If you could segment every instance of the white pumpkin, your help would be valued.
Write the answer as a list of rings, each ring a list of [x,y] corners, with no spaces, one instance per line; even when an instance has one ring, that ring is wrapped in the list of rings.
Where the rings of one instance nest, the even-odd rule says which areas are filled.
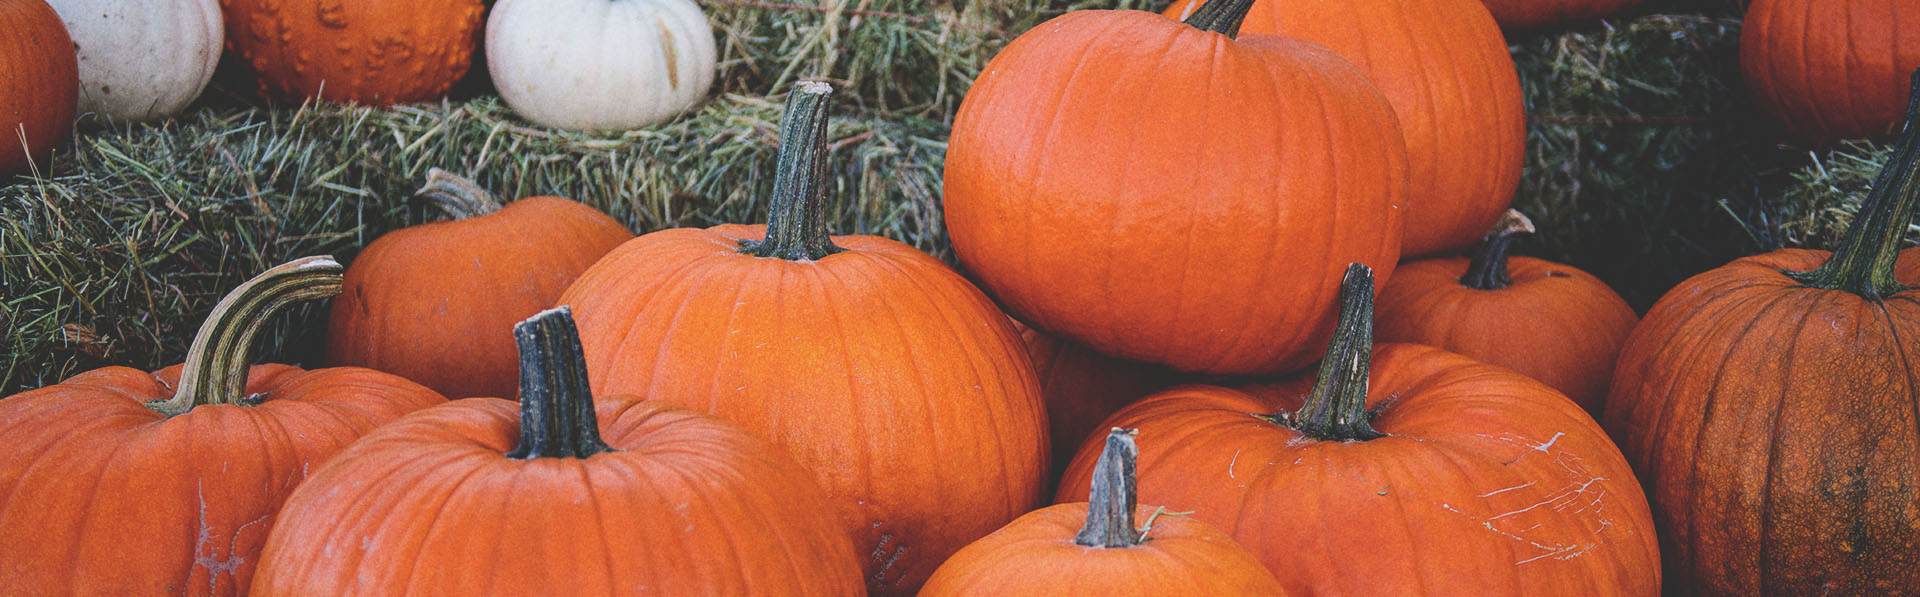
[[[532,123],[559,128],[592,131],[628,130],[667,121],[706,97],[718,70],[712,25],[691,0],[499,0],[488,19],[485,44],[490,73],[500,95],[511,108]]]
[[[76,47],[80,82],[79,111],[106,115],[117,119],[143,121],[176,114],[197,99],[213,74],[220,57],[224,40],[222,16],[217,0],[48,0],[65,24]]]

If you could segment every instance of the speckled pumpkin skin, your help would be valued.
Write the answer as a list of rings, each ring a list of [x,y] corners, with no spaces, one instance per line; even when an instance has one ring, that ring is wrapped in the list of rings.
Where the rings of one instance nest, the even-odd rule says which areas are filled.
[[[407,0],[399,3],[380,0],[220,0],[226,16],[226,43],[258,74],[263,95],[292,102],[319,95],[328,100],[380,106],[429,100],[443,95],[470,67],[485,9],[481,0]]]

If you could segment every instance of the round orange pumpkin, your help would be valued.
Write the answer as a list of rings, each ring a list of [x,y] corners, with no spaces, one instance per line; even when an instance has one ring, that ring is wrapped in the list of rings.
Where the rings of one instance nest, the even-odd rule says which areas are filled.
[[[344,290],[332,305],[326,352],[331,364],[363,366],[402,375],[453,398],[515,395],[517,361],[511,331],[514,323],[553,305],[563,289],[591,264],[634,235],[624,226],[598,210],[566,198],[546,196],[522,198],[503,207],[485,190],[468,180],[434,168],[420,194],[456,218],[396,230],[373,241],[355,258],[345,277]]]
[[[1577,268],[1535,258],[1507,254],[1513,240],[1533,232],[1533,224],[1517,211],[1510,211],[1475,249],[1472,256],[1428,259],[1400,264],[1394,279],[1383,287],[1377,300],[1377,336],[1381,341],[1426,344],[1519,372],[1559,390],[1598,419],[1617,356],[1639,318],[1632,308],[1604,282]]]
[[[75,118],[79,85],[77,59],[70,37],[58,14],[42,0],[0,0],[0,177],[37,169],[47,173],[53,148],[68,135]]]
[[[559,592],[582,595],[851,595],[861,591],[858,560],[821,490],[799,464],[763,440],[710,417],[658,403],[617,396],[596,403],[588,389],[587,372],[572,317],[559,307],[513,327],[520,352],[521,402],[489,398],[462,400],[401,418],[347,447],[291,496],[265,549],[252,591],[262,595],[537,595]]]
[[[1044,497],[1048,464],[1045,413],[1037,381],[1011,322],[994,304],[944,263],[905,244],[875,236],[828,236],[824,212],[828,85],[808,81],[789,96],[768,227],[731,225],[652,232],[620,246],[581,276],[559,299],[576,313],[595,388],[601,394],[634,394],[715,414],[782,445],[815,472],[855,539],[856,552],[864,557],[869,589],[881,594],[910,593],[950,554],[1037,506]]]
[[[1419,193],[1408,205],[1401,255],[1409,257],[1457,251],[1471,246],[1510,204],[1522,170],[1526,136],[1525,111],[1518,75],[1501,30],[1478,0],[1255,0],[1240,33],[1282,35],[1322,44],[1364,69],[1394,107],[1406,140],[1411,188]],[[1200,0],[1177,0],[1166,10],[1167,17],[1184,18],[1200,5]]]
[[[1159,508],[1136,504],[1136,429],[1112,429],[1095,466],[1089,502],[1059,504],[1028,513],[998,531],[966,547],[942,564],[920,593],[921,597],[976,595],[1034,596],[1083,595],[1144,596],[1188,594],[1215,596],[1274,596],[1287,594],[1264,565],[1214,526]],[[1136,519],[1146,521],[1146,528],[1136,527]]]
[[[87,594],[237,594],[247,586],[282,502],[314,467],[361,435],[408,412],[445,402],[442,396],[404,379],[368,369],[340,368],[305,371],[286,365],[245,366],[253,335],[274,312],[295,301],[324,297],[339,292],[341,267],[329,258],[306,258],[269,270],[222,299],[199,332],[184,364],[150,373],[119,366],[81,373],[60,384],[0,399],[0,442],[8,447],[0,462],[0,579],[5,579],[4,592],[34,595]]]
[[[1611,16],[1639,5],[1642,0],[1481,0],[1501,26],[1516,29],[1527,29],[1559,26]]]
[[[1920,250],[1899,248],[1920,203],[1920,130],[1920,72],[1915,72],[1908,121],[1896,148],[1835,252],[1786,249],[1740,259],[1686,280],[1658,300],[1623,348],[1606,406],[1605,424],[1649,487],[1668,568],[1681,592],[1714,595],[1780,594],[1909,595],[1920,589],[1920,368],[1915,365],[1920,339]]]
[[[1021,321],[1112,356],[1212,374],[1267,374],[1294,370],[1314,360],[1331,327],[1335,290],[1346,262],[1359,261],[1389,272],[1398,257],[1408,194],[1406,151],[1393,109],[1360,69],[1323,47],[1299,39],[1260,35],[1232,36],[1251,0],[1216,0],[1184,23],[1141,11],[1075,11],[1042,24],[1007,45],[968,91],[956,117],[945,165],[944,210],[954,249],[965,269]]]
[[[1303,374],[1284,381],[1231,388],[1186,385],[1148,397],[1117,412],[1106,424],[1137,429],[1157,441],[1142,446],[1139,461],[1140,498],[1219,526],[1258,556],[1289,591],[1308,594],[1459,595],[1654,595],[1661,585],[1654,532],[1645,500],[1627,464],[1592,418],[1559,393],[1530,378],[1434,348],[1408,344],[1370,345],[1372,279],[1357,265],[1346,280],[1340,324],[1317,376]],[[1097,447],[1088,443],[1077,454],[1057,497],[1063,502],[1086,491]]]
[[[375,0],[219,0],[226,19],[226,43],[258,76],[263,95],[296,102],[312,97],[377,106],[424,101],[440,97],[468,71],[477,46],[485,6],[481,0],[407,0],[401,3]]]
[[[1891,137],[1902,116],[1907,76],[1920,64],[1920,3],[1907,0],[1755,0],[1747,9],[1740,41],[1741,63],[1747,88],[1754,101],[1799,140],[1822,146],[1846,139],[1881,139]]]

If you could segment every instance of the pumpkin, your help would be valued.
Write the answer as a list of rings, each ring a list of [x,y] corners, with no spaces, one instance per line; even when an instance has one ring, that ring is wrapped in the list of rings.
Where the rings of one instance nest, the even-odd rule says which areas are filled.
[[[1381,341],[1426,344],[1513,370],[1543,382],[1572,399],[1598,419],[1617,355],[1639,318],[1633,309],[1605,283],[1578,268],[1539,259],[1508,254],[1512,242],[1535,231],[1530,219],[1511,209],[1475,248],[1471,257],[1445,257],[1401,263],[1393,280],[1383,287],[1377,300],[1376,333]]]
[[[1751,98],[1793,137],[1819,146],[1847,139],[1890,138],[1902,115],[1904,85],[1907,75],[1920,65],[1920,19],[1920,3],[1908,1],[1864,0],[1754,0],[1747,9],[1740,41],[1740,63]]]
[[[1045,400],[1052,454],[1070,455],[1095,432],[1100,422],[1126,404],[1177,382],[1178,374],[1159,367],[1114,359],[1014,321],[1033,363]],[[1049,478],[1057,480],[1066,467],[1066,458],[1056,458]]]
[[[564,306],[537,314],[512,329],[520,352],[520,402],[477,397],[414,413],[367,435],[320,468],[291,496],[265,549],[252,591],[265,595],[505,595],[574,594],[751,595],[850,595],[861,590],[858,560],[820,488],[797,462],[760,438],[704,415],[623,395],[594,400],[573,319]]]
[[[46,173],[53,148],[67,136],[74,122],[78,79],[76,61],[68,34],[57,13],[41,0],[0,0],[0,176],[37,170]]]
[[[942,262],[900,242],[872,236],[829,236],[825,214],[828,84],[803,81],[787,99],[769,225],[670,229],[644,235],[616,249],[582,275],[559,299],[574,310],[597,393],[638,395],[718,415],[782,446],[813,471],[853,535],[872,592],[884,594],[912,593],[947,556],[1042,503],[1048,465],[1045,413],[1037,380],[1012,324],[989,299]]]
[[[1642,0],[1481,0],[1501,26],[1514,29],[1533,29],[1559,26],[1612,16],[1639,5]]]
[[[1136,504],[1136,429],[1114,429],[1108,434],[1094,470],[1089,502],[1059,504],[1023,515],[1000,530],[967,546],[941,565],[920,593],[922,597],[973,595],[1029,595],[1037,597],[1061,595],[1286,595],[1265,566],[1214,526],[1159,508]],[[1134,521],[1144,519],[1147,527],[1137,527]]]
[[[0,578],[6,579],[6,592],[33,595],[86,594],[237,594],[247,586],[282,503],[312,468],[367,431],[411,411],[445,402],[443,397],[405,379],[367,369],[339,368],[306,371],[286,365],[245,366],[252,340],[269,316],[293,303],[338,293],[342,267],[326,257],[301,259],[266,271],[222,298],[194,340],[185,363],[151,373],[119,366],[84,372],[59,384],[0,399],[0,442],[8,447],[0,459]]]
[[[123,0],[50,0],[50,4],[61,16],[76,50],[80,83],[79,110],[123,120],[142,121],[170,116],[181,111],[197,98],[210,80],[220,57],[224,40],[220,8],[216,0],[172,0],[131,2]]]
[[[368,0],[219,0],[226,16],[227,44],[258,77],[262,95],[296,102],[312,98],[377,106],[424,101],[440,97],[469,70],[485,8],[482,0],[408,0],[404,2],[379,2]]]
[[[1419,189],[1418,197],[1409,203],[1401,255],[1411,257],[1458,251],[1470,247],[1509,206],[1522,170],[1526,137],[1525,112],[1519,78],[1501,30],[1478,0],[1256,0],[1240,32],[1290,36],[1327,46],[1365,70],[1391,103],[1405,135],[1411,189]],[[1164,14],[1183,19],[1200,5],[1200,0],[1176,0]]]
[[[1424,345],[1384,343],[1371,348],[1372,281],[1363,265],[1351,269],[1343,288],[1340,320],[1318,373],[1237,387],[1185,386],[1150,396],[1117,412],[1105,424],[1133,428],[1157,441],[1140,447],[1138,498],[1219,526],[1262,560],[1289,592],[1310,594],[1453,595],[1654,595],[1661,585],[1655,536],[1645,500],[1626,462],[1592,418],[1552,388],[1517,373]],[[1057,497],[1071,500],[1088,489],[1096,447],[1088,443],[1076,454]]]
[[[713,32],[703,12],[690,0],[503,0],[495,5],[487,21],[485,47],[490,75],[503,100],[519,115],[541,126],[590,131],[620,131],[665,122],[706,97],[718,70]]]
[[[1143,11],[1073,11],[1024,33],[993,58],[965,97],[955,119],[944,171],[944,214],[955,252],[965,269],[1021,321],[1113,357],[1226,376],[1292,371],[1316,359],[1314,345],[1327,340],[1341,271],[1350,260],[1371,264],[1385,277],[1398,257],[1408,194],[1404,142],[1392,108],[1363,72],[1331,51],[1303,40],[1262,35],[1232,36],[1252,0],[1215,0],[1182,23]]]
[[[1920,422],[1920,372],[1913,359],[1920,345],[1920,250],[1898,248],[1920,202],[1916,163],[1920,161],[1920,135],[1913,122],[1920,109],[1920,71],[1912,79],[1916,92],[1897,146],[1834,252],[1788,248],[1740,259],[1685,280],[1656,302],[1622,350],[1606,406],[1605,425],[1649,487],[1668,568],[1680,590],[1703,594],[1915,594],[1920,570]]]
[[[356,257],[346,274],[343,294],[332,304],[327,343],[327,359],[335,365],[363,366],[402,375],[454,398],[515,395],[517,355],[511,333],[514,323],[553,305],[566,285],[610,250],[634,236],[624,226],[598,210],[566,198],[546,196],[524,198],[503,206],[475,182],[434,168],[418,195],[454,218],[396,230],[374,240]]]

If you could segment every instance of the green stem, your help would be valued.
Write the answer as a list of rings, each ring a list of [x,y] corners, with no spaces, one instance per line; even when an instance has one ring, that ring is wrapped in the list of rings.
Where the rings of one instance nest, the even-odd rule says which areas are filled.
[[[1188,16],[1184,23],[1205,31],[1220,33],[1231,38],[1237,38],[1239,29],[1255,0],[1207,0],[1203,5]]]
[[[470,179],[453,174],[438,168],[430,168],[425,186],[415,192],[415,196],[457,220],[490,214],[502,209],[503,205],[486,189]]]
[[[1497,290],[1511,285],[1512,281],[1508,271],[1508,251],[1513,241],[1521,236],[1534,233],[1536,228],[1528,218],[1516,210],[1510,208],[1481,241],[1472,249],[1468,269],[1459,281],[1467,287],[1482,290]]]
[[[169,399],[146,403],[149,408],[167,416],[181,415],[198,406],[214,404],[243,404],[251,349],[260,331],[268,320],[294,303],[331,297],[341,292],[344,268],[329,256],[315,256],[295,260],[269,269],[237,287],[220,300],[199,329],[187,354],[175,393]]]
[[[569,307],[563,306],[541,312],[515,325],[514,334],[519,349],[521,424],[519,443],[506,456],[518,459],[551,458],[587,458],[595,454],[614,451],[600,438],[594,404],[588,383],[588,373],[576,326]]]
[[[1373,299],[1374,281],[1371,268],[1359,263],[1351,263],[1343,279],[1338,320],[1326,355],[1320,366],[1314,388],[1300,410],[1281,418],[1283,423],[1306,436],[1323,441],[1364,441],[1385,436],[1370,426],[1370,416],[1366,408],[1369,367],[1372,348]]]
[[[1137,497],[1136,478],[1137,446],[1135,442],[1136,429],[1113,428],[1107,437],[1105,447],[1096,463],[1093,474],[1086,523],[1073,540],[1076,544],[1090,547],[1111,548],[1130,547],[1142,543],[1142,533],[1137,530],[1134,521]]]
[[[1916,161],[1920,161],[1920,130],[1916,130],[1916,117],[1920,117],[1920,70],[1915,70],[1910,83],[1910,94],[1905,123],[1896,143],[1896,149],[1876,178],[1871,190],[1832,255],[1819,268],[1804,272],[1786,272],[1789,276],[1811,287],[1847,291],[1871,300],[1880,300],[1907,289],[1895,279],[1894,270],[1900,247],[1913,217],[1920,190],[1920,176],[1915,175]]]
[[[828,218],[825,212],[827,175],[826,131],[829,121],[828,111],[831,86],[822,82],[809,81],[800,83],[789,95],[781,125],[782,135],[777,158],[776,178],[765,240],[743,242],[742,252],[761,257],[776,257],[792,261],[816,260],[843,250],[833,244],[826,228]]]

